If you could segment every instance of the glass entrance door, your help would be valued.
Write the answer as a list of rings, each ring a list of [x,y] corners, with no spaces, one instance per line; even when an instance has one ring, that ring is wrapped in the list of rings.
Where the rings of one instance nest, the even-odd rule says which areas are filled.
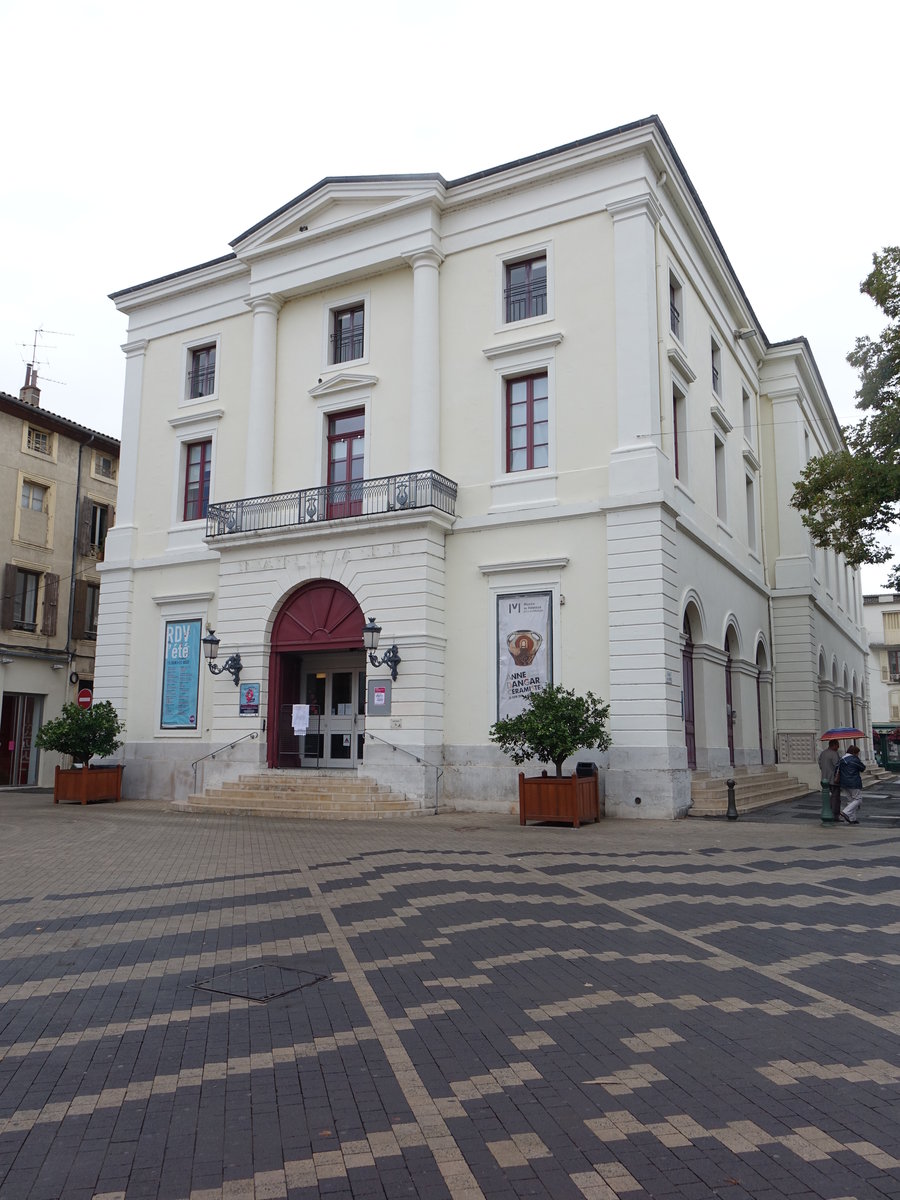
[[[310,705],[309,725],[301,752],[301,767],[353,768],[362,760],[364,747],[366,670],[359,654],[334,657],[318,663],[304,664],[303,690],[304,702]]]
[[[43,697],[34,695],[7,693],[3,696],[0,712],[0,786],[29,786],[37,783],[38,755],[32,746],[33,735],[41,723]]]

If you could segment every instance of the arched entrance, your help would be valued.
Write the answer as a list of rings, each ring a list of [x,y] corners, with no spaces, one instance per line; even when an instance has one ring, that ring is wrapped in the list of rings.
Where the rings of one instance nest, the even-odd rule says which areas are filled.
[[[273,623],[270,653],[267,756],[269,767],[355,767],[362,758],[365,729],[366,660],[363,645],[364,615],[354,596],[342,585],[330,580],[317,580],[303,586],[284,602]],[[292,717],[295,704],[310,705],[309,725],[304,735],[294,733]]]

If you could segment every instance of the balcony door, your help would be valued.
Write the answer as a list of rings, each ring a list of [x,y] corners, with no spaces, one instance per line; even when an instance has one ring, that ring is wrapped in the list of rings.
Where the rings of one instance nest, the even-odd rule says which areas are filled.
[[[365,412],[361,409],[348,412],[333,414],[329,419],[328,444],[328,486],[327,517],[331,519],[358,515],[362,512],[365,436]]]

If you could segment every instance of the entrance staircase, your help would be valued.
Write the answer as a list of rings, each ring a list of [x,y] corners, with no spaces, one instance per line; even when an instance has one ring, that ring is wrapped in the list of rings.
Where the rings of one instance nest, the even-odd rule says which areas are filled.
[[[186,803],[174,805],[178,810],[192,813],[209,812],[244,814],[290,818],[334,820],[370,820],[433,815],[435,809],[388,788],[359,778],[355,772],[346,770],[294,771],[267,770],[209,787],[202,793],[190,795]]]
[[[727,776],[713,777],[704,772],[694,772],[692,778],[690,816],[724,816],[727,811],[728,798],[726,778],[735,779],[735,803],[739,814],[756,810],[781,801],[809,794],[812,790],[808,785],[775,766],[748,768],[734,767]],[[893,773],[870,763],[863,777],[865,789],[892,781]]]
[[[735,802],[739,814],[756,810],[777,802],[808,794],[810,790],[808,785],[775,766],[751,768],[734,767],[727,776],[712,776],[704,772],[693,772],[691,789],[692,805],[688,816],[726,816],[728,803],[727,778],[735,779]]]

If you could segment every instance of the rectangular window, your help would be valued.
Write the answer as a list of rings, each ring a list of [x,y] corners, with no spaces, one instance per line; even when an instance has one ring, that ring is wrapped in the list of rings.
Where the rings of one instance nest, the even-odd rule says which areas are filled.
[[[533,317],[545,315],[547,311],[547,263],[546,254],[514,262],[505,265],[505,310],[507,322],[514,322]]]
[[[337,364],[364,358],[364,322],[365,304],[359,304],[333,311],[332,343],[332,363]]]
[[[721,353],[720,348],[713,338],[711,340],[711,374],[712,390],[717,396],[721,396]]]
[[[97,634],[99,607],[100,585],[88,584],[86,591],[85,604],[85,637],[96,639]]]
[[[755,491],[755,484],[753,478],[747,475],[745,485],[747,516],[747,533],[748,547],[753,551],[757,550],[756,504]]]
[[[506,380],[506,468],[509,473],[546,468],[549,462],[548,374],[542,373],[513,379]]]
[[[109,508],[105,505],[93,503],[91,507],[90,546],[94,552],[102,551],[105,544],[109,521]]]
[[[686,397],[677,386],[673,386],[673,417],[675,477],[683,482],[687,479],[687,428]]]
[[[23,481],[21,499],[21,508],[43,512],[45,508],[45,504],[47,495],[47,488],[43,486],[27,481]]]
[[[753,445],[752,411],[750,396],[746,389],[742,387],[742,415],[744,434],[746,440],[748,444]]]
[[[720,520],[725,522],[727,514],[726,507],[725,446],[724,442],[715,437],[715,474],[716,508],[717,515]]]
[[[669,278],[670,329],[673,335],[681,340],[683,324],[683,290],[682,285],[670,270]]]
[[[52,454],[51,434],[29,426],[27,432],[27,448],[36,453],[43,454],[48,456]]]
[[[328,486],[327,515],[330,520],[361,514],[362,507],[365,449],[365,410],[355,410],[351,412],[337,413],[329,418],[328,441]]]
[[[888,667],[890,679],[893,682],[900,681],[900,650],[890,650],[888,653]]]
[[[209,498],[212,440],[207,440],[191,443],[186,446],[186,457],[183,518],[186,522],[206,518]]]
[[[111,456],[97,453],[95,453],[94,460],[94,472],[98,477],[111,480],[115,480],[115,461]]]
[[[37,606],[39,585],[41,577],[39,573],[18,569],[15,578],[15,591],[13,609],[13,628],[33,632],[37,629]]]
[[[216,346],[212,344],[191,350],[189,374],[189,398],[193,400],[215,394]]]

